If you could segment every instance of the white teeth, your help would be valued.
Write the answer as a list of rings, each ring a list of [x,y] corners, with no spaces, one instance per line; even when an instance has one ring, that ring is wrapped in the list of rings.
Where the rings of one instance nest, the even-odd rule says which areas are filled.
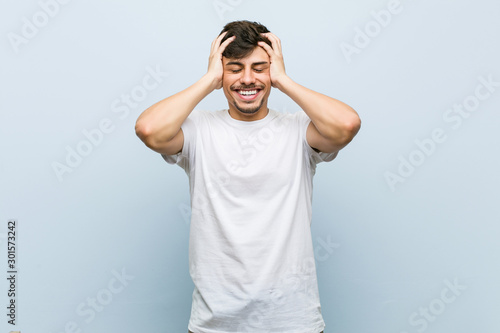
[[[246,96],[254,95],[257,94],[257,90],[253,90],[251,91],[239,91],[240,94]]]

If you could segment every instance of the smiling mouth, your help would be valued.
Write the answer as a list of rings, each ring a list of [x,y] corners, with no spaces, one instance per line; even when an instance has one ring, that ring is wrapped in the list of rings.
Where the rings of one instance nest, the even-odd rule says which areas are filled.
[[[259,92],[258,91],[257,89],[253,90],[237,90],[237,92],[241,95],[246,96],[250,96],[255,95]]]
[[[252,88],[237,89],[233,89],[239,96],[241,99],[246,100],[252,100],[256,98],[256,97],[262,89],[263,88],[257,87],[250,87]]]

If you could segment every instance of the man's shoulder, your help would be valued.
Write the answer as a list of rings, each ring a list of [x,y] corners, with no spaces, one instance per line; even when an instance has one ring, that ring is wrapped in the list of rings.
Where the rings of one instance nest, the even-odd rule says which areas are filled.
[[[272,108],[268,109],[275,114],[279,115],[282,117],[293,117],[291,118],[300,117],[307,116],[307,115],[302,109],[298,108],[290,111],[286,109],[282,110],[284,111],[279,111],[276,109],[270,109]]]
[[[279,111],[270,109],[270,112],[273,112],[273,119],[277,120],[277,121],[289,123],[301,124],[310,120],[310,119],[307,115],[302,109],[298,109],[293,111]]]

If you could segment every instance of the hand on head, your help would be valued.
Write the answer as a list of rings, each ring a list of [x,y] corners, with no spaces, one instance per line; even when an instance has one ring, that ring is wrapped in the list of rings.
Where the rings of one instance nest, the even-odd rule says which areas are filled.
[[[222,40],[227,33],[225,32],[221,34],[212,42],[210,54],[207,74],[211,76],[214,81],[214,88],[219,90],[222,86],[223,68],[222,61],[222,55],[224,51],[228,44],[232,42],[236,37],[234,36],[230,37],[221,43]]]
[[[272,46],[263,41],[258,41],[258,46],[262,47],[267,53],[270,59],[270,73],[272,86],[275,87],[278,85],[280,79],[286,76],[281,44],[280,40],[277,36],[270,32],[260,34],[265,37],[270,41]],[[222,87],[223,69],[223,65],[222,60],[224,51],[231,42],[235,40],[236,36],[231,36],[222,42],[227,33],[227,31],[219,35],[213,42],[212,41],[207,74],[212,78],[214,85],[214,89],[219,89]]]
[[[276,87],[280,79],[286,76],[284,61],[282,53],[281,41],[277,36],[270,32],[260,34],[264,36],[272,43],[272,47],[263,41],[259,41],[258,44],[261,47],[267,52],[270,58],[270,72],[271,80],[273,87]]]

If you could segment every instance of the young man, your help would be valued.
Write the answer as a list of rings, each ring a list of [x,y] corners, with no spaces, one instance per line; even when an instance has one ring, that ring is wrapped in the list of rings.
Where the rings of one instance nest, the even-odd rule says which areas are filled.
[[[168,163],[181,165],[189,177],[192,210],[189,246],[190,273],[195,286],[188,330],[195,333],[264,332],[321,333],[325,326],[321,313],[311,233],[312,180],[318,162],[333,160],[339,151],[351,141],[360,128],[360,120],[356,112],[346,104],[297,84],[286,74],[280,40],[265,27],[255,22],[239,21],[229,23],[212,43],[207,74],[190,87],[153,105],[142,113],[136,123],[136,133],[148,147],[161,154]],[[267,106],[271,86],[279,89],[297,103],[302,110],[292,114],[276,112]],[[222,88],[228,103],[228,109],[209,112],[194,109],[199,102],[213,91]]]

